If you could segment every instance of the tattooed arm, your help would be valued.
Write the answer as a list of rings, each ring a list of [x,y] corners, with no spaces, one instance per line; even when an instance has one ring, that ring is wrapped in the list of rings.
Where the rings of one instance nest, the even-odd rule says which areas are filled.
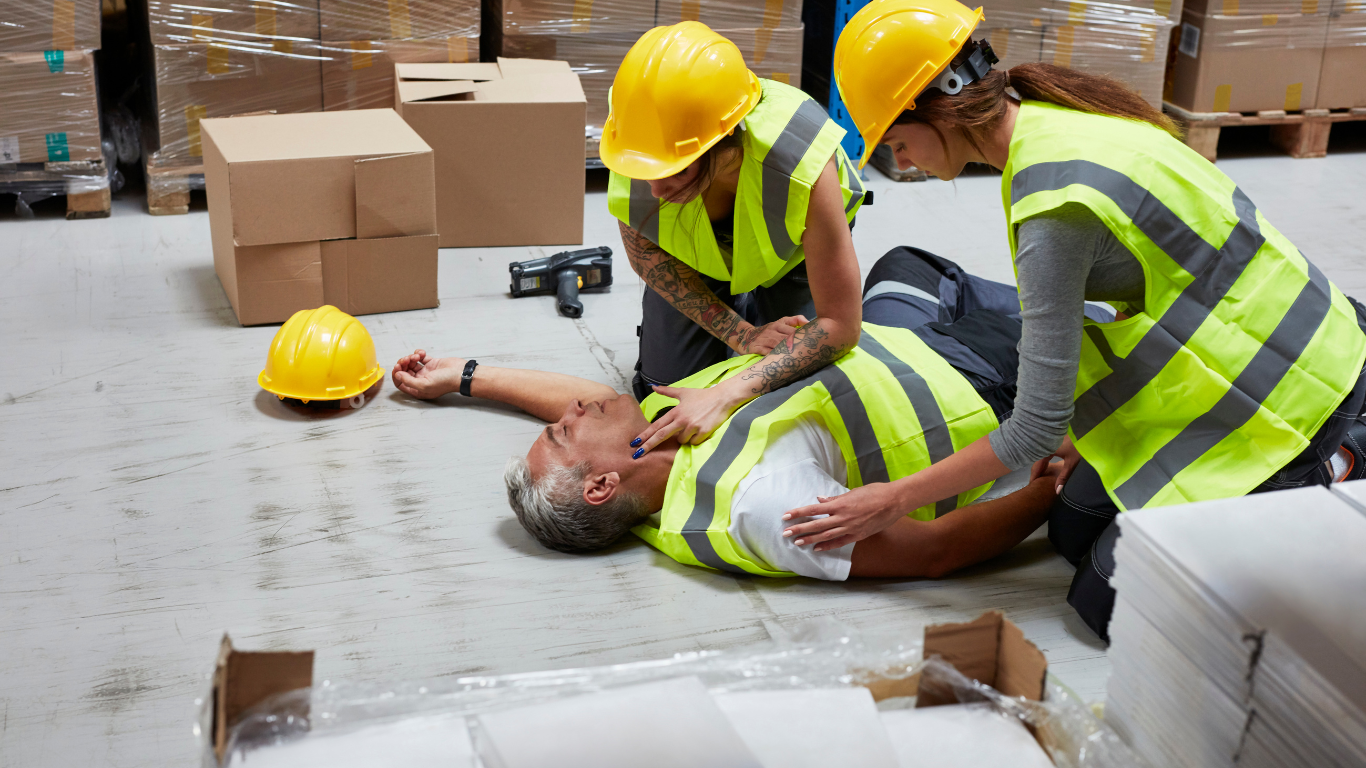
[[[768,354],[777,343],[793,335],[795,323],[786,318],[758,328],[744,320],[709,288],[695,269],[675,258],[627,225],[619,222],[622,239],[631,267],[652,289],[682,313],[739,354]]]
[[[811,290],[819,318],[801,326],[792,337],[778,342],[769,353],[739,375],[704,390],[657,386],[654,391],[678,399],[681,404],[641,433],[642,454],[672,436],[682,443],[697,443],[706,439],[737,407],[760,395],[800,379],[832,363],[857,344],[861,331],[861,294],[859,268],[845,216],[835,161],[830,161],[812,189],[803,241]]]

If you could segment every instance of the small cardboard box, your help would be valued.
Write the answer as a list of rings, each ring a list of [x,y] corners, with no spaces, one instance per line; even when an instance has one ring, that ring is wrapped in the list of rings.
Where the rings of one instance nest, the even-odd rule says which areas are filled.
[[[1335,9],[1330,18],[1320,77],[1316,107],[1322,109],[1336,109],[1366,107],[1366,3],[1357,2],[1346,4],[1348,10],[1341,12]]]
[[[101,45],[101,2],[97,0],[0,0],[0,52],[39,52],[49,50],[75,51],[100,49]]]
[[[437,172],[437,219],[441,247],[578,244],[582,242],[585,171],[584,156],[585,97],[578,78],[564,61],[500,58],[496,64],[396,64],[396,108],[406,122],[434,149]]]
[[[216,41],[227,43],[253,45],[276,37],[294,40],[317,40],[319,36],[319,16],[316,2],[289,1],[255,2],[248,0],[195,0],[191,4],[181,0],[147,0],[148,27],[153,45],[178,45]]]
[[[322,41],[344,41],[447,37],[451,36],[478,37],[480,29],[481,0],[319,0]]]
[[[329,110],[392,108],[395,103],[394,63],[461,63],[479,59],[479,37],[452,36],[448,38],[401,40],[356,41],[324,44],[322,68],[323,108]]]
[[[96,161],[102,157],[100,128],[93,54],[76,51],[51,50],[38,53],[0,53],[0,93],[4,94],[4,107],[0,109],[0,164]]]
[[[1200,15],[1188,10],[1183,17],[1172,76],[1171,102],[1191,112],[1252,112],[1266,110],[1298,111],[1317,103],[1319,77],[1328,25],[1328,13],[1249,16]]]
[[[290,115],[262,115],[204,120],[205,173],[215,270],[242,325],[282,322],[296,311],[329,303],[354,315],[436,306],[437,249],[433,152],[391,109]]]

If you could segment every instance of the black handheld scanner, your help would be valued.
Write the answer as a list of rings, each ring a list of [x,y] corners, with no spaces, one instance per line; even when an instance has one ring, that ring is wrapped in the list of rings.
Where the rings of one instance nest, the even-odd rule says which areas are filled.
[[[584,310],[579,299],[579,290],[606,288],[612,284],[611,261],[611,249],[606,246],[563,252],[547,257],[510,264],[511,292],[514,298],[522,296],[556,294],[559,312],[567,317],[579,318]]]

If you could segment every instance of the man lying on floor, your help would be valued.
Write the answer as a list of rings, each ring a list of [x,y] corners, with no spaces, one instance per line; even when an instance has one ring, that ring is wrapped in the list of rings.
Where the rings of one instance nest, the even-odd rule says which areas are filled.
[[[665,395],[679,387],[709,387],[752,364],[756,356],[737,357],[704,370],[639,402],[602,384],[558,373],[477,366],[468,387],[470,396],[505,402],[550,422],[524,458],[511,459],[505,477],[510,503],[522,525],[544,546],[570,553],[606,548],[630,530],[679,562],[769,576],[801,575],[836,581],[852,577],[937,577],[1009,551],[1044,522],[1054,498],[1055,478],[1043,476],[1011,495],[970,505],[987,486],[921,509],[874,537],[825,553],[783,537],[783,512],[867,483],[894,480],[920,470],[996,428],[1013,403],[1020,308],[1015,288],[965,275],[955,264],[915,249],[899,248],[881,258],[864,286],[864,329],[858,346],[825,369],[747,403],[700,445],[680,445],[672,439],[636,460],[630,442],[675,401]],[[396,363],[392,378],[401,391],[424,400],[457,391],[467,360],[433,357],[420,349]]]

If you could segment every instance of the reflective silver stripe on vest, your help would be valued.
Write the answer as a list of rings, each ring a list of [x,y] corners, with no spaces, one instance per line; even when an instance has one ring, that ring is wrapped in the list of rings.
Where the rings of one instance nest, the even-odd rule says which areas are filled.
[[[631,228],[657,245],[659,245],[659,229],[660,207],[658,199],[653,195],[648,181],[632,179],[630,183],[630,191],[628,213]]]
[[[858,172],[852,163],[846,159],[842,162],[846,170],[846,177],[848,181],[848,186],[851,192],[851,197],[844,210],[847,216],[853,209],[864,197],[864,189]]]
[[[1111,371],[1077,397],[1071,427],[1078,440],[1144,389],[1194,335],[1251,262],[1266,240],[1260,232],[1255,206],[1239,188],[1233,191],[1233,203],[1239,219],[1222,247],[1216,250],[1155,196],[1123,173],[1086,160],[1040,163],[1023,170],[1012,179],[1012,204],[1035,192],[1057,190],[1073,184],[1087,186],[1110,198],[1152,242],[1195,278],[1125,358],[1105,357]],[[1087,334],[1095,340],[1099,334]]]
[[[1144,506],[1180,472],[1250,420],[1304,351],[1331,309],[1331,284],[1313,263],[1308,263],[1308,281],[1277,326],[1221,399],[1208,411],[1195,419],[1176,437],[1163,446],[1132,476],[1115,490],[1116,496],[1130,509]]]
[[[908,398],[922,430],[931,464],[941,461],[954,453],[952,438],[940,407],[925,379],[907,364],[888,351],[884,346],[869,334],[863,333],[858,346],[871,354],[893,372]],[[936,518],[956,508],[957,495],[936,502]]]
[[[817,102],[808,98],[802,102],[782,132],[772,145],[763,162],[762,179],[762,204],[765,222],[771,245],[780,259],[791,260],[798,245],[789,237],[786,225],[786,216],[788,208],[790,179],[808,150],[829,118]]]

